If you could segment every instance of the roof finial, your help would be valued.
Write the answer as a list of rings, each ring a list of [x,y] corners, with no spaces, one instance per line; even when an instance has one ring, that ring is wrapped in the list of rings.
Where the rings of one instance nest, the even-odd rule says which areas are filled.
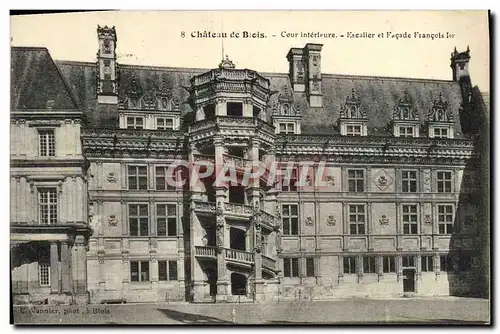
[[[470,52],[470,49],[468,44],[467,46],[467,50],[465,51]]]

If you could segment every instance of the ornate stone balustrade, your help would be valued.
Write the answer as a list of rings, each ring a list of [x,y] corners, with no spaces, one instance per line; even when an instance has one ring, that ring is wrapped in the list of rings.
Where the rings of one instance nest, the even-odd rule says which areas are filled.
[[[195,246],[195,255],[200,257],[204,257],[216,259],[217,255],[217,249],[216,247],[204,246]]]
[[[234,214],[238,214],[247,215],[252,214],[253,211],[252,206],[242,204],[232,203],[224,203],[225,210],[224,211],[225,213]]]
[[[226,259],[241,262],[253,263],[254,261],[254,254],[249,252],[239,250],[231,249],[225,249],[225,255]]]
[[[215,214],[216,208],[216,203],[212,202],[194,201],[194,210],[198,212],[208,213],[212,213]]]

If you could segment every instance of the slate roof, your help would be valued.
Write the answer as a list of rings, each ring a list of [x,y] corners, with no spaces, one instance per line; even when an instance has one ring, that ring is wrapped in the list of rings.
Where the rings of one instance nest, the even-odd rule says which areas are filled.
[[[443,80],[437,80],[327,74],[322,74],[323,108],[310,108],[305,93],[293,93],[294,104],[299,108],[303,118],[301,127],[303,134],[329,134],[334,135],[339,133],[337,126],[341,108],[353,88],[361,101],[361,107],[366,111],[369,136],[390,136],[389,125],[395,108],[406,90],[411,98],[422,125],[426,123],[428,113],[431,109],[434,101],[442,94],[443,100],[447,101],[455,121],[455,138],[463,137],[460,124],[459,109],[462,100],[459,82]],[[158,89],[162,84],[170,87],[174,98],[180,103],[181,116],[188,115],[193,112],[187,103],[188,91],[182,87],[190,85],[189,79],[193,76],[208,71],[208,69],[182,68],[125,65],[118,65],[119,73],[120,100],[133,76],[144,93]],[[86,111],[91,126],[103,127],[103,123],[110,124],[109,119],[103,120],[96,109],[96,63],[56,61],[58,67],[68,82],[80,107]],[[278,91],[271,98],[266,112],[269,118],[272,113],[272,108],[281,94],[292,91],[288,74],[282,73],[259,73],[271,80],[271,90]]]
[[[31,110],[29,109],[42,110],[47,109],[48,104],[52,109],[59,110],[77,110],[78,106],[77,102],[59,69],[55,64],[47,49],[45,48],[39,48],[13,47],[11,50],[11,110]]]

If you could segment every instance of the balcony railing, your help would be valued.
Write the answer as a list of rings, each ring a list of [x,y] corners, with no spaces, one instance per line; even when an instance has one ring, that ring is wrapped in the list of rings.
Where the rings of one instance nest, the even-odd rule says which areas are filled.
[[[214,213],[215,215],[216,207],[216,203],[212,202],[194,201],[194,207],[195,211],[209,213]]]
[[[275,224],[275,217],[269,213],[265,212],[266,211],[261,210],[261,213],[262,221],[264,224],[273,225]]]
[[[194,157],[194,162],[202,162],[215,164],[215,156],[211,155],[195,154]]]
[[[195,255],[201,257],[216,258],[217,256],[217,251],[216,253],[217,248],[216,247],[206,246],[195,246]]]
[[[276,260],[266,256],[262,255],[262,266],[273,271],[277,271],[277,265]]]
[[[254,263],[254,254],[249,252],[239,250],[231,249],[225,249],[225,255],[226,259],[233,260],[240,262]]]
[[[248,214],[252,214],[253,212],[252,206],[242,204],[232,203],[224,203],[225,211],[226,213],[233,214],[242,214],[246,215]]]

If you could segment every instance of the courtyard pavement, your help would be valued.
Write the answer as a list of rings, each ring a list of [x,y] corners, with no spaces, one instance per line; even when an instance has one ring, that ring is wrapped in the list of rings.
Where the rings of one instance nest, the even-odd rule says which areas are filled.
[[[256,304],[189,304],[185,303],[171,304],[134,304],[71,306],[13,306],[14,324],[80,324],[84,325],[101,324],[171,324],[204,325],[261,324],[265,325],[282,324],[335,324],[339,325],[364,324],[488,324],[490,319],[489,302],[484,299],[462,298],[403,298],[390,300],[372,299],[355,299],[324,301],[298,301]]]

